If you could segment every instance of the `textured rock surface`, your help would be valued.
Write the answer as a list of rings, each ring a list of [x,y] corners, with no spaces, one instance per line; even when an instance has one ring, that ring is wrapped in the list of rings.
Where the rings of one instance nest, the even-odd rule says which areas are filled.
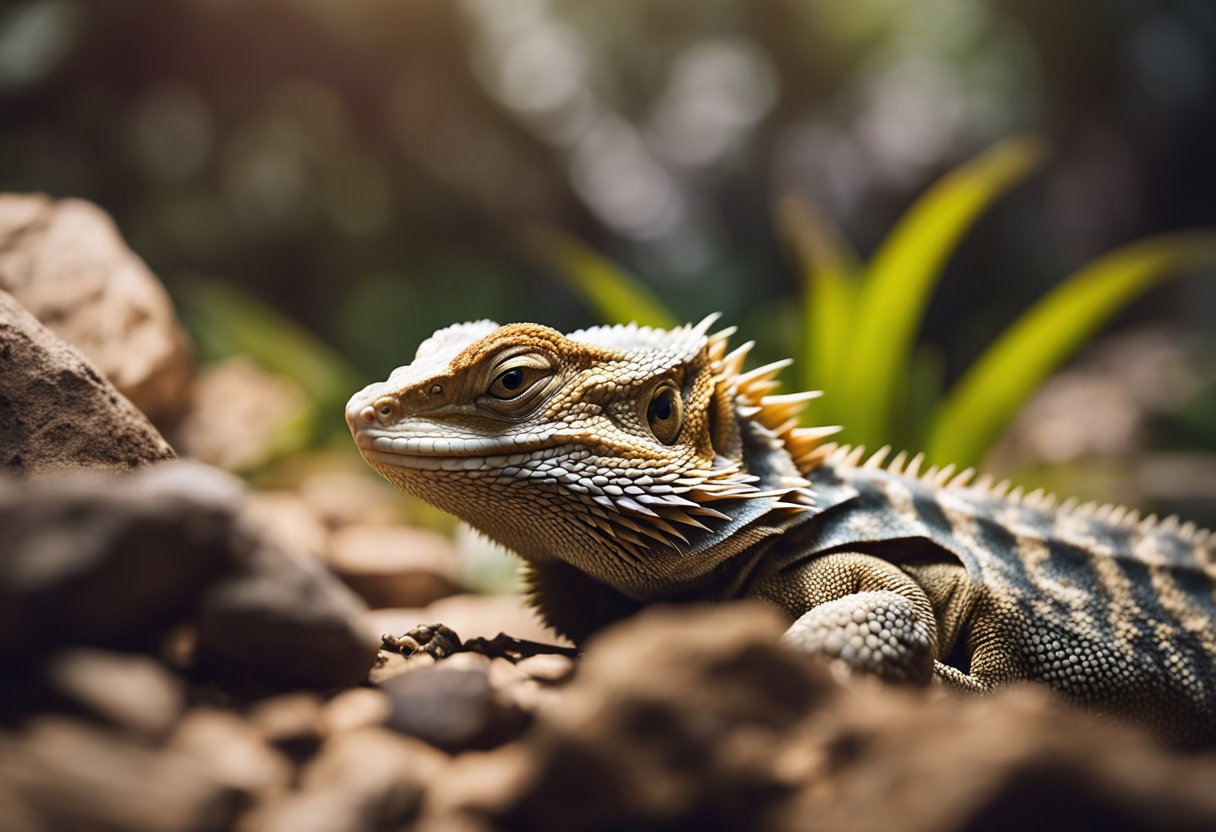
[[[591,643],[574,679],[554,706],[538,712],[534,728],[519,743],[495,749],[477,762],[479,789],[458,781],[458,765],[436,784],[431,806],[455,825],[465,821],[498,829],[571,830],[615,829],[928,830],[1019,829],[1048,823],[1052,828],[1204,829],[1216,822],[1216,756],[1174,757],[1143,735],[1070,708],[1041,688],[1014,688],[986,698],[910,692],[859,679],[844,686],[820,667],[774,643],[784,623],[768,609],[738,607],[709,610],[654,610],[616,627]]]
[[[189,612],[206,587],[231,567],[229,540],[244,491],[241,483],[231,476],[195,463],[177,462],[146,468],[137,474],[49,477],[29,483],[0,480],[0,529],[4,530],[4,545],[0,547],[0,656],[8,661],[36,656],[52,645],[66,643],[113,645],[146,644]]]
[[[185,755],[149,747],[126,736],[76,721],[55,717],[39,717],[17,733],[0,735],[0,780],[15,798],[17,819],[29,817],[28,829],[104,829],[137,832],[184,832],[229,828],[245,800],[244,790],[211,778],[203,764]]]
[[[383,688],[391,698],[390,728],[423,740],[438,748],[454,752],[463,750],[491,748],[518,734],[526,722],[522,711],[494,689],[489,676],[489,661],[480,656],[465,654],[435,666],[404,674],[385,683]]]
[[[244,531],[236,536],[233,549],[242,569],[212,585],[201,600],[198,615],[198,647],[211,670],[229,676],[256,676],[311,687],[345,686],[365,678],[375,658],[379,641],[369,630],[362,601],[314,558],[289,552],[273,541]]]
[[[152,739],[163,738],[177,722],[185,708],[185,693],[182,681],[161,663],[148,656],[82,648],[68,648],[55,654],[47,661],[44,671],[48,689],[74,709],[135,735]]]
[[[18,475],[68,469],[92,468],[124,470],[174,457],[173,451],[147,419],[121,395],[75,350],[42,325],[10,295],[0,290],[0,469]]]
[[[364,679],[375,657],[378,640],[370,632],[362,602],[312,556],[292,553],[245,515],[246,495],[240,480],[201,463],[172,462],[124,476],[110,474],[41,479],[29,484],[0,479],[0,526],[6,537],[0,552],[0,660],[30,660],[59,644],[89,644],[147,648],[158,643],[174,627],[185,625],[198,634],[193,643],[214,670],[317,687],[347,684]]]
[[[141,698],[140,684],[106,683],[112,668],[132,658],[71,649],[59,661],[75,666],[100,661],[108,667],[80,688],[72,715],[33,713],[0,726],[0,807],[6,829],[87,828],[150,830],[401,830],[492,832],[499,830],[836,830],[934,832],[1025,829],[1204,830],[1216,825],[1216,754],[1173,756],[1140,733],[1073,710],[1041,688],[1016,688],[983,698],[890,688],[864,680],[842,681],[776,642],[784,622],[767,608],[739,607],[651,610],[602,634],[577,664],[558,656],[537,656],[515,663],[462,653],[438,662],[420,655],[382,689],[352,688],[334,695],[284,691],[261,699],[190,706],[166,735],[114,715],[130,714]],[[541,708],[520,707],[519,690],[544,685],[551,697]],[[504,710],[531,724],[498,722]]]
[[[124,244],[111,219],[94,204],[74,199],[56,201],[41,195],[0,195],[0,289],[8,292],[57,335],[77,347],[118,390],[160,426],[170,423],[183,411],[192,372],[190,349],[164,289],[143,263]]]

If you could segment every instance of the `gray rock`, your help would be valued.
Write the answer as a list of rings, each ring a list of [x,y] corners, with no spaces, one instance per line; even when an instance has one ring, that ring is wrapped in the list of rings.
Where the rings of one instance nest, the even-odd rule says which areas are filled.
[[[248,713],[248,720],[264,741],[296,760],[308,759],[314,753],[321,743],[323,731],[321,720],[322,701],[316,694],[304,692],[274,695],[256,703]]]
[[[378,727],[387,722],[391,709],[390,698],[381,690],[365,687],[358,687],[346,690],[338,694],[324,705],[321,715],[321,725],[326,735],[331,735],[364,728]]]
[[[0,522],[4,543],[0,548],[0,658],[10,661],[42,654],[51,645],[68,643],[116,646],[140,645],[155,641],[167,626],[187,618],[204,587],[234,567],[230,552],[233,523],[245,489],[233,476],[197,463],[172,462],[125,476],[96,474],[41,478],[25,484],[0,479]]]
[[[76,350],[48,331],[8,293],[0,291],[0,469],[19,475],[69,469],[107,469],[126,470],[174,457],[174,452],[147,419],[97,372]]]
[[[18,735],[0,734],[0,789],[17,803],[16,819],[33,820],[36,829],[128,830],[132,832],[201,832],[231,828],[247,795],[238,789],[215,780],[201,763],[182,754],[154,750],[113,731],[58,717],[38,717]],[[9,816],[6,812],[4,824],[7,829]]]
[[[265,832],[337,832],[400,828],[416,814],[426,783],[448,764],[446,756],[416,739],[401,736],[382,729],[371,728],[345,733],[329,739],[318,754],[302,771],[299,791],[257,815],[248,826]]]
[[[440,749],[453,753],[470,749],[492,748],[517,735],[528,721],[522,711],[497,696],[488,678],[488,663],[472,667],[450,667],[443,661],[437,666],[422,668],[391,679],[382,686],[393,702],[388,726],[402,733],[422,739]]]
[[[764,811],[795,791],[776,761],[793,729],[806,714],[833,694],[826,672],[777,642],[785,623],[774,608],[739,603],[708,608],[651,608],[595,637],[562,698],[540,712],[534,728],[524,740],[536,770],[525,786],[493,811],[501,826],[539,830],[588,830],[627,828],[764,829]]]
[[[360,600],[312,556],[294,555],[279,545],[265,528],[246,515],[245,487],[237,478],[199,462],[172,462],[126,476],[95,474],[40,478],[27,485],[0,479],[0,523],[6,545],[0,548],[0,659],[28,659],[59,643],[155,648],[169,627],[189,623],[197,628],[196,651],[211,667],[257,682],[325,687],[348,684],[365,678],[379,649]]]
[[[9,195],[0,195],[0,290],[8,291],[55,334],[80,350],[109,381],[159,426],[170,424],[182,411],[193,372],[188,340],[176,320],[168,294],[142,261],[127,248],[109,216],[94,204],[75,199],[53,200],[43,195]]]
[[[316,560],[305,555],[294,555],[253,531],[253,523],[245,523],[232,544],[241,569],[208,589],[200,604],[197,620],[200,658],[214,671],[313,688],[344,686],[365,679],[377,655],[380,641],[372,634],[363,602]]]
[[[70,648],[58,651],[43,668],[43,674],[49,686],[61,699],[93,717],[142,737],[155,740],[165,737],[175,725],[183,710],[185,693],[181,681],[162,664],[147,656],[83,648]]]
[[[295,767],[285,756],[265,742],[257,729],[234,713],[209,707],[196,707],[188,712],[178,725],[167,746],[168,750],[181,754],[199,762],[211,779],[261,800],[271,800],[289,792],[296,775]]]

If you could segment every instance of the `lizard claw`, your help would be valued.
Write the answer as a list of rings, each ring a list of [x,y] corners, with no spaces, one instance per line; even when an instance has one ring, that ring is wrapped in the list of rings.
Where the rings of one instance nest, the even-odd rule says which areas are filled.
[[[398,653],[407,657],[420,652],[427,654],[436,659],[441,659],[466,649],[456,631],[442,624],[415,626],[401,636],[386,634],[381,635],[383,650]]]

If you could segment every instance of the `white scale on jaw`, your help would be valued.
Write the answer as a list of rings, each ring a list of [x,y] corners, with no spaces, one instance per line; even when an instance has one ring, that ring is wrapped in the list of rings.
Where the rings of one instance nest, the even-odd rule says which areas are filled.
[[[409,437],[391,436],[374,429],[359,431],[358,442],[369,458],[394,466],[422,470],[493,474],[551,484],[561,484],[577,493],[586,494],[604,508],[616,508],[642,514],[651,514],[650,506],[677,506],[693,508],[699,505],[678,495],[706,485],[698,479],[682,477],[675,473],[652,475],[638,469],[622,469],[612,479],[602,473],[602,468],[594,468],[595,473],[579,473],[587,452],[571,451],[570,446],[542,447],[558,435],[556,431],[543,431],[504,439],[495,437]],[[757,490],[747,482],[755,477],[740,477],[721,490],[724,495],[731,492],[744,496]],[[552,460],[559,456],[564,458],[559,464]],[[511,450],[517,453],[493,453]],[[522,447],[528,453],[518,453]]]

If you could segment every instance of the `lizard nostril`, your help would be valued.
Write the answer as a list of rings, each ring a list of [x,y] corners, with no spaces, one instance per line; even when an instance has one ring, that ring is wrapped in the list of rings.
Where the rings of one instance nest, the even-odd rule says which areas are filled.
[[[375,420],[375,409],[371,406],[365,406],[360,412],[360,417],[363,422],[370,423]]]
[[[372,420],[367,418],[370,411],[372,418],[378,418],[384,421],[391,420],[398,413],[398,401],[394,398],[386,397],[379,400],[372,406],[363,411],[364,419]]]

